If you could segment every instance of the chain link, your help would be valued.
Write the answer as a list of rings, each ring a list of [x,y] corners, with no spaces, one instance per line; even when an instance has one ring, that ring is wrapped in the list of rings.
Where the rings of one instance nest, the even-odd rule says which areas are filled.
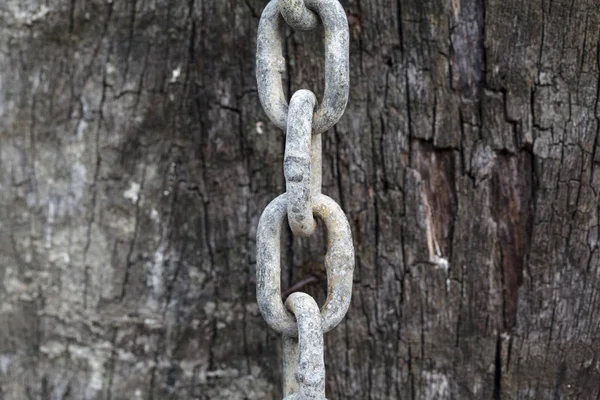
[[[312,199],[314,214],[323,221],[327,231],[327,249],[325,257],[325,266],[327,273],[328,296],[320,314],[323,320],[323,331],[327,332],[335,327],[343,318],[349,307],[352,289],[352,280],[354,265],[354,253],[350,228],[348,221],[340,207],[334,200],[323,194],[319,194]],[[257,255],[256,276],[258,305],[263,317],[270,327],[287,336],[297,336],[297,325],[293,316],[287,312],[281,299],[280,269],[280,240],[281,230],[287,211],[288,201],[286,192],[272,201],[265,209],[259,221],[257,233]]]
[[[321,191],[321,150],[313,148],[311,141],[319,146],[321,139],[320,135],[311,135],[312,112],[316,102],[316,96],[309,90],[299,90],[293,96],[290,103],[286,136],[286,142],[284,160],[284,174],[286,181],[286,192],[288,196],[287,216],[290,227],[294,234],[300,236],[311,236],[317,226],[313,216],[311,199]]]
[[[280,12],[288,24],[295,29],[304,30],[310,30],[315,29],[318,25],[319,20],[317,16],[314,12],[307,8],[303,0],[280,0],[279,9]]]
[[[325,373],[323,339],[322,321],[320,317],[318,305],[312,297],[305,293],[298,292],[290,295],[286,301],[286,306],[295,316],[298,322],[298,339],[288,336],[283,338],[284,368],[284,400],[325,400]]]
[[[337,0],[271,0],[263,12],[258,29],[256,74],[260,99],[269,118],[287,133],[284,160],[284,173],[286,181],[286,192],[273,200],[265,209],[260,219],[257,231],[257,263],[256,267],[257,301],[261,314],[270,327],[283,334],[284,372],[284,400],[325,400],[325,376],[323,334],[338,325],[346,314],[350,304],[354,263],[354,252],[349,222],[341,208],[333,199],[321,194],[321,133],[333,126],[345,111],[349,90],[349,39],[348,24],[344,10]],[[306,293],[297,292],[290,295],[284,305],[281,294],[280,235],[286,215],[293,234],[300,236],[310,236],[316,229],[315,216],[323,222],[327,232],[327,248],[324,262],[327,273],[328,296],[320,311],[314,299]],[[289,107],[285,98],[280,75],[285,69],[285,60],[282,55],[282,20],[297,29],[308,30],[317,27],[319,16],[324,26],[325,40],[325,90],[322,102],[318,107],[315,95],[309,90],[300,90],[293,95]]]
[[[304,0],[305,4],[319,15],[323,23],[325,38],[325,87],[322,101],[315,111],[312,124],[313,134],[323,133],[333,126],[343,114],[347,103],[349,92],[349,29],[345,12],[338,0]],[[286,129],[288,118],[288,105],[284,94],[281,75],[285,70],[285,60],[282,54],[283,32],[283,19],[280,13],[280,6],[281,0],[271,0],[264,10],[259,24],[257,42],[257,55],[256,74],[259,96],[264,109],[271,120],[281,129]]]

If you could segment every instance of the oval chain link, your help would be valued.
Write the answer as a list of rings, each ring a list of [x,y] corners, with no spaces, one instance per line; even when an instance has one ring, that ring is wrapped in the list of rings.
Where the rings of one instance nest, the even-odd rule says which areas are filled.
[[[321,192],[321,135],[311,135],[312,112],[316,102],[316,96],[309,90],[299,90],[293,96],[290,102],[284,160],[284,174],[286,182],[286,192],[288,196],[287,216],[290,227],[293,233],[298,236],[310,236],[315,231],[316,225],[313,215],[311,199]]]
[[[318,26],[319,18],[314,12],[307,8],[303,0],[280,0],[279,10],[286,21],[292,28],[306,31],[314,29]]]
[[[284,336],[283,344],[284,362],[284,400],[325,400],[325,371],[322,322],[318,306],[313,298],[305,293],[298,292],[290,295],[286,301],[286,306],[294,315],[298,323],[298,339]]]
[[[256,266],[257,298],[259,309],[264,319],[271,328],[287,336],[297,337],[298,329],[295,318],[285,308],[281,298],[280,235],[288,207],[287,194],[282,194],[271,202],[264,211],[260,219],[257,232],[257,262]],[[340,207],[334,200],[323,194],[319,194],[313,200],[313,213],[324,222],[327,232],[327,249],[325,257],[325,266],[327,273],[328,296],[321,310],[321,314],[323,321],[323,332],[327,332],[336,326],[344,317],[349,306],[352,292],[352,279],[354,267],[354,252],[350,227],[347,219]]]
[[[325,43],[325,86],[323,99],[315,111],[312,124],[313,134],[318,134],[324,132],[333,126],[340,118],[345,110],[349,93],[349,31],[347,19],[345,12],[338,0],[304,0],[306,6],[317,13],[324,25]],[[281,129],[286,129],[288,116],[288,105],[284,94],[281,75],[285,70],[285,60],[282,54],[283,45],[283,18],[280,12],[280,0],[272,0],[263,11],[258,29],[256,74],[259,96],[264,109],[271,120]],[[291,17],[291,11],[286,14]]]

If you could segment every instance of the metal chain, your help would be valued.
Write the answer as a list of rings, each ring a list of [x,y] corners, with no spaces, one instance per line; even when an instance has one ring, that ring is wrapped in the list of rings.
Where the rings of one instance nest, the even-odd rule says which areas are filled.
[[[292,96],[289,109],[284,160],[284,174],[286,181],[286,192],[288,196],[287,214],[290,227],[295,235],[308,237],[313,234],[316,227],[316,223],[313,217],[312,205],[310,200],[321,191],[321,135],[311,135],[312,115],[316,101],[316,96],[309,90],[299,90]]]
[[[338,325],[347,312],[351,299],[354,264],[354,252],[349,222],[336,201],[321,193],[321,134],[333,126],[343,114],[347,103],[349,90],[349,29],[344,9],[337,0],[271,0],[263,12],[258,29],[256,74],[260,101],[270,119],[287,134],[284,161],[284,173],[286,181],[286,192],[275,199],[267,206],[260,218],[257,233],[257,264],[256,268],[257,302],[262,315],[269,326],[283,335],[284,375],[284,400],[325,400],[325,376],[323,334]],[[286,216],[293,234],[306,237],[312,235],[316,228],[315,216],[323,222],[327,232],[327,249],[324,262],[327,273],[328,297],[320,311],[314,299],[306,293],[297,292],[290,295],[284,305],[281,297],[280,234]],[[321,20],[324,26],[325,42],[325,92],[320,106],[311,90],[300,90],[293,95],[289,105],[285,98],[280,74],[285,70],[285,61],[282,55],[283,20],[294,28],[304,30],[315,29]]]
[[[312,124],[313,134],[323,133],[333,126],[339,119],[343,113],[347,103],[349,91],[349,29],[345,12],[338,0],[304,0],[304,4],[319,15],[324,27],[325,43],[325,86],[323,99],[314,114]],[[281,129],[285,129],[288,122],[288,105],[284,94],[281,75],[285,70],[285,60],[282,54],[283,30],[283,20],[281,13],[290,17],[294,14],[294,5],[298,1],[271,0],[264,10],[259,24],[257,42],[257,54],[256,75],[258,83],[258,90],[262,105],[270,119]]]
[[[279,9],[282,15],[288,24],[295,29],[304,30],[310,30],[315,29],[318,25],[319,20],[316,14],[305,6],[304,0],[280,0],[280,5]]]
[[[298,338],[283,336],[284,372],[284,400],[306,400],[311,399],[320,400],[325,398],[325,373],[323,339],[322,321],[320,317],[318,305],[312,297],[305,293],[298,292],[290,295],[286,301],[286,306],[295,315],[298,322]]]

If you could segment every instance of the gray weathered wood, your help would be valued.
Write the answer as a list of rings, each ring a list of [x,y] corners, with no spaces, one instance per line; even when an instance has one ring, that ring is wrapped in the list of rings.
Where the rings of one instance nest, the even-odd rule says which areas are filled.
[[[256,27],[266,0],[3,0],[0,9],[0,400],[281,399],[280,338],[260,319],[254,295],[255,233],[261,210],[285,188],[282,170],[284,136],[266,117],[259,103],[254,75]],[[350,313],[341,325],[326,335],[327,397],[334,399],[600,399],[600,280],[599,217],[600,191],[600,4],[594,0],[370,0],[343,0],[351,26],[351,90],[348,110],[335,128],[323,134],[323,192],[340,203],[351,223],[356,251],[355,285]],[[314,275],[304,289],[322,302],[325,296],[323,229],[312,239],[294,239],[286,232],[283,245],[283,290]],[[310,88],[322,96],[324,70],[321,31],[301,33],[288,30],[285,43],[287,89]]]

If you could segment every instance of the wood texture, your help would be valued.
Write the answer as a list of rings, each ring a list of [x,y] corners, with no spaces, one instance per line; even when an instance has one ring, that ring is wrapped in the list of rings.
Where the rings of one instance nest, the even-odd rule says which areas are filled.
[[[283,133],[268,121],[259,104],[254,75],[256,27],[266,0],[3,0],[0,11],[0,400],[280,399],[280,338],[266,326],[257,310],[254,293],[255,233],[261,210],[283,190]],[[351,222],[356,250],[356,275],[351,309],[345,321],[325,337],[328,399],[600,399],[600,198],[600,4],[595,0],[344,0],[351,27],[351,95],[348,109],[336,128],[324,134],[323,191],[341,204]],[[285,233],[282,286],[288,288],[314,275],[303,288],[322,302],[325,296],[322,226],[313,238],[299,240]],[[289,30],[286,39],[288,92],[310,87],[321,97],[323,85],[322,32],[300,33]]]

